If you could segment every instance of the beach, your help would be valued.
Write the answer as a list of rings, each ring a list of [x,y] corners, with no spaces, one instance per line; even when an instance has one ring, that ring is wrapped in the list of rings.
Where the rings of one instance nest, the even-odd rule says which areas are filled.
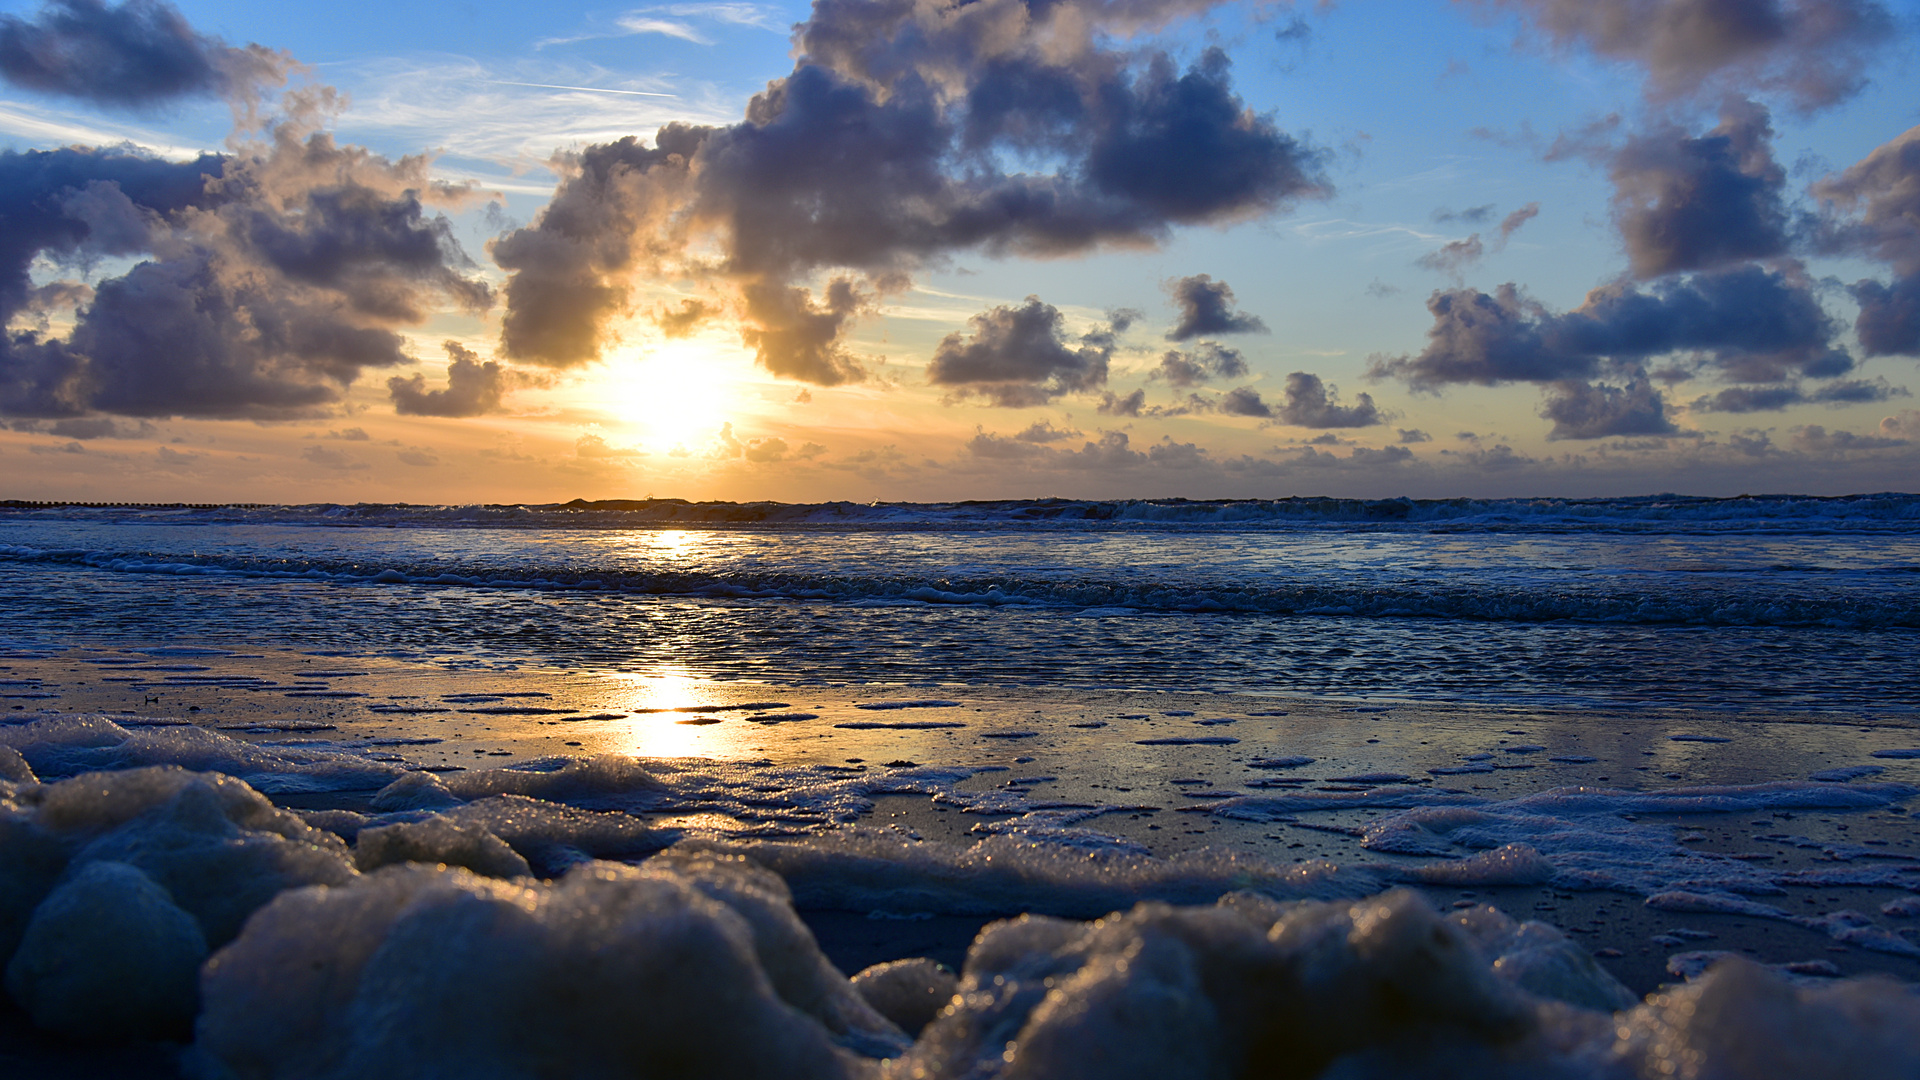
[[[1365,692],[1332,694],[1193,662],[1141,669],[1138,686],[1098,677],[1071,642],[1091,624],[1157,639],[1176,651],[1199,636],[1333,634],[1325,618],[1007,603],[1021,586],[1013,565],[972,569],[995,578],[998,602],[821,598],[818,573],[799,599],[612,594],[529,582],[451,583],[391,549],[444,547],[438,538],[389,530],[268,529],[277,562],[230,549],[263,533],[247,525],[140,531],[190,549],[170,562],[159,551],[78,555],[16,542],[0,565],[22,615],[0,660],[0,752],[13,837],[0,851],[17,869],[10,934],[27,930],[59,888],[74,911],[141,912],[157,906],[199,926],[199,1011],[154,1018],[151,1004],[59,1011],[59,978],[15,975],[4,1051],[23,1067],[92,1062],[130,1075],[335,1075],[374,1058],[433,1070],[481,1034],[482,1007],[451,983],[400,989],[425,971],[466,971],[465,979],[563,980],[574,948],[602,948],[641,964],[664,943],[704,941],[685,920],[744,915],[760,975],[742,974],[735,996],[766,981],[783,1034],[745,1034],[707,1016],[685,1075],[760,1075],[770,1060],[700,1058],[725,1041],[812,1047],[819,1075],[1074,1075],[1054,1050],[1022,1066],[1016,1035],[1048,1029],[1063,1048],[1109,1039],[1145,991],[1119,957],[1174,946],[1195,972],[1230,963],[1185,991],[1153,991],[1184,1007],[1227,1008],[1301,979],[1304,941],[1385,911],[1376,943],[1343,930],[1336,966],[1356,1003],[1436,963],[1472,997],[1469,1015],[1418,1022],[1417,1037],[1383,1018],[1305,1056],[1307,1074],[1386,1067],[1424,1038],[1452,1047],[1419,1057],[1427,1076],[1494,1066],[1520,1075],[1636,1076],[1660,1055],[1749,1031],[1768,993],[1827,1036],[1875,1024],[1843,1002],[1909,1009],[1920,980],[1920,726],[1908,687],[1857,685],[1809,702],[1793,685],[1818,657],[1776,662],[1782,686],[1616,687],[1612,693],[1423,694],[1420,676],[1391,670],[1354,681]],[[942,1020],[874,1018],[906,1007],[874,988],[894,970],[892,994],[946,1003],[954,977],[1012,980],[1015,970],[1103,972],[1107,991],[1090,984],[1043,1008],[1053,982],[1009,996],[963,986]],[[279,986],[302,951],[384,956],[399,946],[428,950],[403,969],[282,1001],[262,989]],[[1656,626],[1634,632],[1713,651],[1738,641],[1842,633],[1904,649],[1902,593],[1878,594],[1894,628]],[[1732,994],[1730,1028],[1645,1039],[1601,1036],[1618,1010],[1623,1032],[1673,1023],[1671,995]],[[724,636],[736,647],[723,663],[632,662],[660,642],[622,638],[612,628],[678,622],[686,639]],[[1061,679],[1012,678],[972,661],[1007,640],[1044,652],[1029,626],[1052,621]],[[1263,1028],[1217,1029],[1210,1076],[1268,1055]],[[295,551],[357,545],[378,560],[324,580],[296,568]],[[552,534],[453,533],[453,542],[551,557]],[[473,903],[533,912],[546,928],[458,927]],[[621,1058],[603,1032],[566,1043],[583,1075]],[[66,596],[130,596],[113,634]],[[274,1051],[260,1038],[288,1015],[309,1015],[323,1028]],[[603,610],[601,636],[564,646],[555,631]],[[119,958],[97,977],[137,985],[155,974]],[[340,1018],[412,1001],[384,1029]],[[1188,1046],[1203,1026],[1165,1030],[1154,1054]],[[845,642],[874,620],[875,652],[844,653]],[[427,639],[417,627],[485,626],[484,633]],[[655,535],[622,537],[623,550],[670,551]],[[1475,634],[1473,622],[1430,625],[1425,636]],[[53,641],[62,608],[83,641]],[[947,678],[923,678],[942,649]],[[1897,1044],[1866,1059],[1897,1066]]]

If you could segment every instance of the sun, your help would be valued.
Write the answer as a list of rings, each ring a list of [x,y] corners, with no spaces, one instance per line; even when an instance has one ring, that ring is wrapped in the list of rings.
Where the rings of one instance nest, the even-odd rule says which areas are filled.
[[[692,339],[652,343],[611,361],[608,384],[609,400],[601,403],[637,432],[638,441],[654,452],[667,452],[677,447],[694,448],[714,438],[736,400],[738,357],[723,344]]]

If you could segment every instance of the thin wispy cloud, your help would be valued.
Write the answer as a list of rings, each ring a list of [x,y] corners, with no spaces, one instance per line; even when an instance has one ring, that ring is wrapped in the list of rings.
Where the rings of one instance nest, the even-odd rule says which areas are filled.
[[[543,164],[556,150],[609,141],[640,130],[675,121],[711,123],[729,118],[738,108],[707,85],[685,87],[658,80],[644,81],[618,77],[591,65],[498,68],[467,57],[449,56],[426,59],[384,60],[358,66],[352,106],[339,120],[343,132],[357,138],[383,137],[399,143],[435,147],[441,154],[516,169]]]
[[[0,101],[0,136],[13,136],[33,144],[110,146],[130,144],[155,155],[172,160],[187,160],[198,156],[208,148],[184,145],[171,137],[138,127],[82,121],[42,105],[27,105],[10,101]]]
[[[617,20],[617,25],[629,35],[658,34],[678,38],[697,44],[712,45],[714,40],[701,34],[688,24],[671,20],[631,13]]]
[[[651,97],[674,98],[679,95],[663,92],[641,91],[602,87],[588,87],[558,84],[523,82],[507,80],[489,80],[496,85],[513,86],[533,88]]]
[[[716,3],[712,4],[674,4],[633,9],[615,18],[614,28],[543,39],[535,43],[536,49],[594,40],[650,34],[657,34],[703,45],[714,45],[714,39],[684,20],[695,19],[728,25],[751,27],[782,33],[786,28],[776,10],[770,7],[746,3]]]

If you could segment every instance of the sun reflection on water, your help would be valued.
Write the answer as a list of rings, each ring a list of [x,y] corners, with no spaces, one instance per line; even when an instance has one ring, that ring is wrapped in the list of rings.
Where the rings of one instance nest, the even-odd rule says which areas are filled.
[[[618,686],[617,707],[640,713],[626,721],[625,730],[615,735],[607,749],[639,757],[667,758],[684,757],[711,757],[733,749],[734,736],[713,730],[723,725],[681,724],[704,714],[665,711],[721,702],[712,683],[698,678],[685,668],[664,667],[641,673],[616,673],[609,678]]]

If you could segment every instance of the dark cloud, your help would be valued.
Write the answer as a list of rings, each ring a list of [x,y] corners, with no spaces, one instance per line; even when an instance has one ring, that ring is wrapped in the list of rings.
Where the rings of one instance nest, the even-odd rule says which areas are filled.
[[[1133,449],[1128,434],[1118,431],[1103,431],[1096,440],[1084,441],[1079,449],[1063,449],[981,431],[967,445],[968,455],[1000,465],[1016,462],[1021,468],[1096,472],[1130,470],[1143,467],[1181,471],[1216,467],[1206,450],[1193,443],[1177,443],[1166,437],[1142,450]]]
[[[1231,379],[1247,376],[1249,369],[1242,353],[1238,350],[1212,342],[1201,341],[1189,352],[1170,350],[1163,354],[1160,364],[1149,377],[1164,380],[1174,387],[1185,388],[1203,384],[1213,378]]]
[[[504,291],[507,305],[502,335],[504,353],[513,359],[557,367],[573,366],[596,358],[605,322],[627,310],[626,274],[668,260],[676,252],[675,235],[685,225],[673,215],[689,198],[688,161],[713,130],[676,123],[659,129],[653,148],[632,136],[559,158],[554,164],[563,171],[564,181],[532,227],[515,230],[493,241],[489,250],[497,264],[513,273]]]
[[[1031,295],[1022,306],[999,306],[970,317],[971,338],[955,331],[940,341],[928,370],[929,381],[964,395],[980,395],[999,407],[1022,407],[1043,404],[1066,393],[1094,390],[1106,382],[1112,345],[1110,328],[1099,328],[1083,337],[1079,344],[1070,348],[1063,338],[1062,316],[1056,308]]]
[[[1481,261],[1488,250],[1477,232],[1463,239],[1449,242],[1417,259],[1416,266],[1447,275],[1459,281],[1465,271]],[[1539,214],[1539,203],[1532,202],[1506,215],[1499,223],[1492,250],[1503,250],[1514,233]],[[1495,204],[1488,204],[1457,213],[1442,209],[1434,213],[1434,219],[1439,222],[1460,221],[1478,223],[1490,220],[1495,210]]]
[[[1463,240],[1450,242],[1416,260],[1416,264],[1422,268],[1449,275],[1458,280],[1465,269],[1478,262],[1484,256],[1484,248],[1478,233],[1474,233]]]
[[[1183,341],[1204,335],[1269,332],[1267,326],[1255,315],[1234,311],[1234,293],[1224,281],[1216,282],[1206,273],[1173,280],[1167,286],[1180,312],[1178,322],[1166,335],[1169,340]]]
[[[819,0],[796,36],[796,68],[752,100],[741,123],[719,127],[666,126],[650,148],[631,138],[560,158],[562,188],[536,222],[495,242],[494,256],[510,273],[503,344],[506,357],[557,367],[595,360],[611,320],[627,311],[629,283],[639,274],[699,279],[725,301],[767,370],[820,384],[857,380],[864,372],[841,342],[863,306],[812,295],[822,277],[850,282],[841,299],[904,288],[913,272],[963,250],[1018,256],[1068,256],[1112,245],[1158,244],[1177,226],[1237,220],[1328,192],[1319,153],[1253,112],[1233,93],[1226,54],[1210,48],[1184,72],[1157,49],[1115,48],[1111,36],[1203,6],[1074,2],[951,5],[935,0]]]
[[[363,370],[408,362],[397,327],[449,306],[479,311],[492,303],[487,286],[464,275],[469,266],[444,216],[429,212],[428,205],[459,205],[470,193],[430,180],[425,158],[385,159],[289,121],[233,154],[171,164],[128,150],[69,149],[0,155],[0,322],[39,301],[46,290],[32,290],[28,272],[36,256],[79,267],[104,256],[150,256],[79,297],[72,332],[60,340],[43,330],[13,331],[0,347],[0,414],[59,417],[96,412],[127,416],[282,417],[308,415],[335,402]]]
[[[1420,429],[1396,429],[1400,444],[1418,444],[1432,441],[1432,435]]]
[[[10,424],[0,423],[0,430],[8,429],[29,433],[42,433],[80,441],[91,441],[97,439],[131,439],[156,437],[157,429],[150,423],[126,424],[107,417],[72,417],[50,422],[39,420],[20,420]]]
[[[1434,223],[1445,224],[1460,222],[1472,225],[1482,224],[1490,220],[1496,209],[1496,204],[1490,203],[1456,212],[1444,207],[1438,208],[1430,215]]]
[[[1537,202],[1531,202],[1511,212],[1503,218],[1498,228],[1498,234],[1496,242],[1496,249],[1504,248],[1514,234],[1527,223],[1539,215],[1541,205]]]
[[[1869,435],[1861,435],[1845,431],[1829,431],[1821,425],[1807,425],[1794,430],[1793,441],[1796,448],[1808,453],[1832,456],[1841,456],[1852,453],[1893,448],[1909,445],[1906,439]]]
[[[1856,283],[1849,288],[1860,309],[1856,322],[1856,333],[1866,355],[1920,355],[1920,275],[1896,278],[1890,285],[1868,279]]]
[[[1285,388],[1285,403],[1274,415],[1283,422],[1295,426],[1320,429],[1365,427],[1385,422],[1371,396],[1365,393],[1358,394],[1354,405],[1339,405],[1336,394],[1330,392],[1318,375],[1305,372],[1294,372],[1287,376]]]
[[[454,341],[447,341],[442,344],[449,356],[448,384],[445,389],[428,389],[424,376],[417,373],[408,378],[394,377],[388,380],[389,392],[398,414],[455,418],[477,416],[501,411],[503,397],[508,391],[529,384],[532,380],[522,373],[504,368],[495,361],[481,362],[477,354]]]
[[[340,471],[357,471],[369,469],[371,467],[350,454],[343,451],[318,445],[309,445],[302,450],[301,457],[309,463],[325,468]]]
[[[1690,137],[1676,128],[1663,128],[1629,138],[1610,163],[1616,221],[1625,244],[1632,273],[1644,279],[1685,271],[1706,269],[1783,254],[1788,248],[1788,218],[1782,197],[1787,173],[1772,159],[1772,131],[1767,110],[1751,102],[1735,100],[1724,105],[1719,125],[1702,137]]]
[[[670,338],[681,338],[689,336],[706,320],[716,313],[714,308],[706,303],[695,299],[683,299],[677,309],[664,307],[656,313],[655,320],[664,335]]]
[[[1125,395],[1116,395],[1111,392],[1103,392],[1101,401],[1096,411],[1104,415],[1135,417],[1142,416],[1146,397],[1144,389],[1136,389]]]
[[[1855,330],[1867,355],[1920,355],[1920,127],[1913,128],[1881,146],[1856,165],[1816,183],[1812,191],[1825,203],[1819,233],[1819,245],[1828,252],[1858,254],[1888,263],[1894,272],[1890,283],[1865,278],[1849,289],[1860,308]]]
[[[1647,93],[1655,99],[1670,100],[1729,87],[1759,87],[1782,94],[1806,111],[1835,104],[1855,94],[1865,83],[1865,71],[1874,53],[1897,36],[1894,18],[1876,0],[1460,0],[1482,8],[1516,12],[1557,50],[1587,50],[1608,59],[1634,64],[1647,72]]]
[[[295,64],[289,55],[254,44],[239,49],[195,31],[177,9],[161,0],[128,0],[113,8],[99,0],[47,0],[32,21],[13,15],[0,16],[0,76],[27,89],[77,97],[109,107],[145,109],[187,96],[214,95],[245,103],[256,102],[260,91],[282,85]]]
[[[1240,387],[1232,390],[1223,395],[1218,402],[1218,410],[1226,415],[1271,418],[1275,415],[1271,406],[1264,401],[1259,393],[1251,387]]]
[[[1017,440],[1030,443],[1043,444],[1081,437],[1083,433],[1077,430],[1069,428],[1065,429],[1054,427],[1050,421],[1044,419],[1035,422],[1026,429],[1013,436]]]
[[[1553,384],[1540,415],[1554,424],[1547,438],[1553,440],[1581,440],[1620,436],[1666,436],[1680,434],[1665,414],[1665,401],[1649,380],[1643,377],[1634,379],[1623,387],[1568,380]]]
[[[1690,407],[1696,411],[1739,413],[1782,410],[1795,405],[1816,403],[1833,404],[1874,403],[1911,395],[1903,388],[1891,386],[1883,380],[1841,380],[1810,390],[1798,384],[1730,387],[1695,400]]]
[[[1850,371],[1853,359],[1832,343],[1837,329],[1821,307],[1810,283],[1789,271],[1749,265],[1714,272],[1663,279],[1646,286],[1614,284],[1591,291],[1580,309],[1554,314],[1508,283],[1490,294],[1468,289],[1438,291],[1427,302],[1434,319],[1425,349],[1417,356],[1373,359],[1369,376],[1401,378],[1417,390],[1435,390],[1445,385],[1586,380],[1604,372],[1623,372],[1649,359],[1684,350],[1728,380],[1746,382],[1780,382],[1796,375],[1827,379]]]

